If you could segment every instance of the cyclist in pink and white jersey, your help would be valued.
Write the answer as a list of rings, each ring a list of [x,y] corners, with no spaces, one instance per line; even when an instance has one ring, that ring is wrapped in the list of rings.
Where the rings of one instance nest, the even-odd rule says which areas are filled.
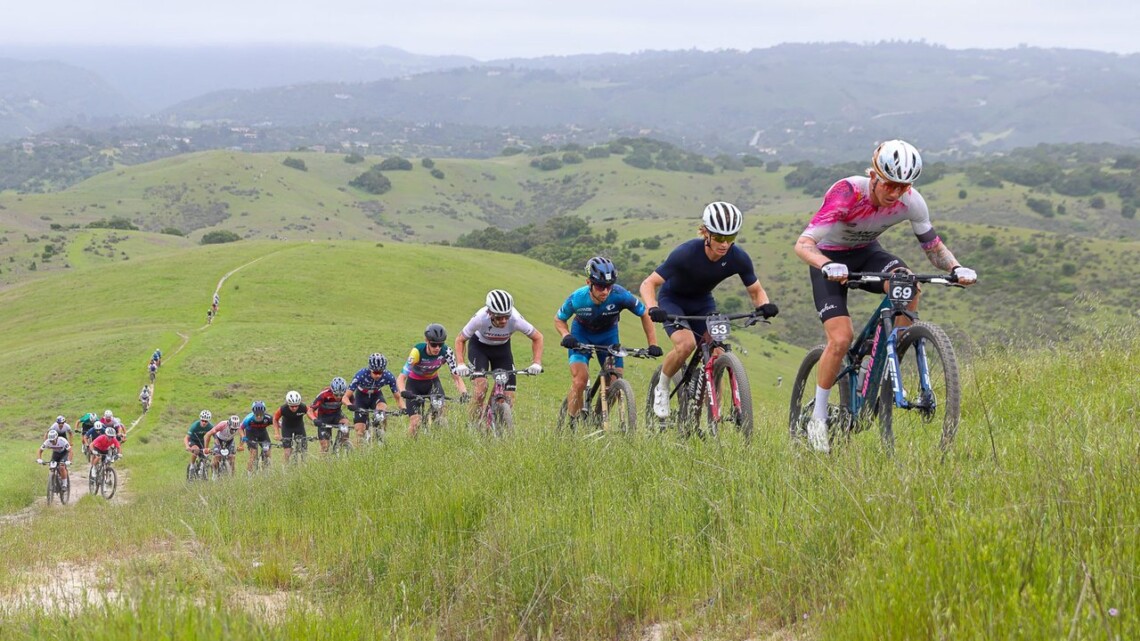
[[[846,280],[850,271],[889,272],[908,269],[904,261],[880,247],[877,237],[896,224],[907,220],[931,264],[956,276],[959,283],[969,285],[977,281],[977,272],[961,265],[935,232],[925,200],[912,185],[922,172],[922,161],[918,151],[906,141],[892,140],[883,143],[876,149],[866,176],[854,176],[837,181],[825,195],[823,204],[796,242],[795,254],[809,265],[815,305],[827,338],[827,346],[820,359],[813,416],[808,424],[808,440],[812,447],[821,451],[829,450],[826,421],[828,399],[845,354],[853,339],[853,326],[847,306]],[[885,291],[885,285],[859,287],[868,291]],[[909,325],[909,318],[898,317],[897,325]],[[917,309],[917,297],[910,309]]]

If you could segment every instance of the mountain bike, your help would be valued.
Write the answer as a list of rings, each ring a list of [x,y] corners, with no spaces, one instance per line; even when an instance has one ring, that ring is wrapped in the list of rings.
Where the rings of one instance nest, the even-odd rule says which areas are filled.
[[[516,370],[494,369],[489,371],[481,370],[471,371],[469,376],[472,380],[480,378],[489,378],[495,383],[489,393],[489,397],[482,411],[479,422],[485,431],[497,437],[501,437],[514,429],[513,409],[507,394],[507,386],[511,374],[533,376],[528,370]]]
[[[54,497],[58,496],[59,502],[65,505],[68,503],[70,495],[70,482],[65,486],[59,471],[60,462],[52,461],[46,461],[40,464],[49,465],[49,477],[47,487],[47,504],[51,505]]]
[[[96,496],[101,494],[109,501],[114,495],[117,488],[117,474],[112,464],[120,457],[117,450],[112,449],[102,456],[100,463],[92,466],[89,472],[89,494]]]
[[[724,314],[715,312],[706,316],[668,315],[666,320],[705,320],[708,331],[701,337],[686,367],[675,374],[670,398],[676,396],[679,409],[671,413],[680,435],[717,436],[723,424],[730,424],[747,439],[751,437],[754,421],[750,384],[744,365],[729,344],[733,320],[745,320],[739,327],[744,328],[767,321],[751,312]],[[650,379],[646,411],[648,425],[656,425],[662,432],[668,427],[668,421],[657,417],[653,411],[653,395],[663,370],[659,366]]]
[[[187,481],[191,483],[198,481],[205,481],[210,479],[210,469],[209,452],[204,450],[204,448],[199,448],[198,452],[196,452],[193,459],[187,466]]]
[[[352,426],[347,423],[339,423],[327,426],[332,429],[332,434],[330,452],[335,456],[345,456],[351,453],[355,449],[351,440]]]
[[[309,443],[320,439],[316,436],[309,436],[293,435],[290,440],[290,455],[288,460],[289,464],[299,465],[305,463],[308,458],[308,451]],[[274,443],[273,446],[284,448],[284,442],[279,443]]]
[[[419,431],[430,431],[433,426],[443,421],[445,403],[460,400],[446,395],[441,392],[432,392],[424,395],[414,394],[410,397],[404,396],[407,404],[415,403],[417,407],[416,413],[420,418]]]
[[[386,425],[387,417],[392,411],[385,409],[367,409],[362,411],[365,413],[365,428],[363,442],[367,444],[383,445],[386,434]]]
[[[253,458],[253,465],[252,472],[268,470],[270,467],[270,451],[274,444],[270,441],[246,441],[246,447],[257,453]]]
[[[233,476],[235,468],[235,452],[231,447],[222,447],[218,445],[214,445],[210,451],[210,455],[218,457],[218,465],[215,467],[211,467],[210,476],[211,480],[217,481],[223,478]]]
[[[578,422],[606,432],[611,431],[611,414],[614,420],[613,430],[623,433],[632,433],[636,430],[637,412],[632,387],[615,368],[616,358],[630,356],[638,358],[651,358],[646,348],[630,349],[615,345],[581,344],[572,350],[585,354],[592,352],[596,353],[601,366],[592,384],[586,391]],[[564,399],[560,408],[557,426],[559,432],[568,426],[571,431],[575,429],[574,421],[567,416],[568,401]]]
[[[828,432],[831,440],[838,434],[849,436],[864,430],[877,418],[884,447],[889,452],[893,450],[896,427],[918,435],[925,425],[935,425],[940,432],[939,447],[945,453],[956,435],[960,416],[960,388],[957,360],[950,340],[943,330],[934,324],[918,320],[918,314],[906,309],[918,295],[919,283],[958,286],[953,275],[920,275],[905,273],[854,272],[849,275],[847,287],[871,283],[889,282],[887,294],[847,352],[834,385],[839,389],[839,404],[828,407]],[[804,392],[813,388],[817,378],[815,369],[825,347],[821,344],[809,351],[801,364],[793,386],[788,428],[793,438],[806,438],[806,427],[814,408],[814,394]],[[895,317],[902,315],[913,321],[909,326],[896,326]]]

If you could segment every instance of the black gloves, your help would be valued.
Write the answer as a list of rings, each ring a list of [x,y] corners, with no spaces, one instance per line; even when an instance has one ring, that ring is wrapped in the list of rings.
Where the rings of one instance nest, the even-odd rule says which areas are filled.
[[[400,396],[405,399],[412,399],[416,398],[416,394],[415,394],[409,390],[405,389],[400,392]]]
[[[580,341],[577,338],[570,334],[568,334],[562,337],[560,344],[563,348],[572,349],[576,348],[580,345]]]
[[[663,351],[661,347],[657,345],[651,345],[647,347],[647,352],[650,357],[660,357],[663,355]]]
[[[778,308],[774,303],[769,302],[755,308],[755,315],[759,315],[766,319],[777,316],[779,312]]]
[[[648,314],[651,320],[655,322],[665,322],[667,319],[668,313],[664,310],[659,307],[653,307],[648,310]]]

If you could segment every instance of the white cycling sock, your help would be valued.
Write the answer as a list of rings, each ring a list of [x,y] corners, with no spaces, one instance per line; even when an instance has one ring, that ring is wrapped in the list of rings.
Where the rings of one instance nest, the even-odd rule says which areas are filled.
[[[816,385],[815,401],[812,418],[817,420],[826,421],[827,417],[827,411],[828,401],[830,393],[830,389],[824,389]]]
[[[664,391],[668,392],[670,387],[671,377],[667,376],[662,372],[660,375],[659,380],[657,386]]]

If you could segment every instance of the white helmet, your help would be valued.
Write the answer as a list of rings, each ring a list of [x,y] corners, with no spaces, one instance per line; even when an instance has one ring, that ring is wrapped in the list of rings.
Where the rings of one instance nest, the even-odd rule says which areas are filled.
[[[742,225],[743,216],[739,208],[729,202],[717,201],[706,206],[703,212],[702,221],[705,228],[710,232],[715,234],[730,235],[738,233]]]
[[[115,429],[111,427],[109,427],[105,429],[104,434],[109,437],[114,437],[118,434],[117,433]]]
[[[513,299],[511,295],[504,290],[496,289],[491,291],[486,295],[485,303],[489,313],[496,315],[508,315],[512,313],[513,309]]]
[[[107,409],[103,414],[103,418],[105,419],[109,419],[113,418],[113,412],[109,409]]]
[[[242,419],[237,415],[231,415],[229,418],[229,423],[231,427],[235,427],[239,425]]]
[[[56,440],[58,437],[58,431],[54,429],[50,429],[47,434],[48,439],[51,440]]]
[[[895,139],[881,143],[873,154],[872,161],[873,170],[881,177],[892,182],[910,184],[914,183],[922,172],[922,162],[920,154],[915,147],[904,141]]]
[[[202,410],[200,413],[200,419],[208,421],[212,419],[212,413],[208,410]]]
[[[60,415],[56,418],[55,422],[58,424],[62,424],[61,425],[66,422],[66,420],[64,416]]]
[[[285,400],[286,404],[291,405],[297,405],[301,404],[302,400],[301,395],[296,391],[290,391],[285,395]]]

